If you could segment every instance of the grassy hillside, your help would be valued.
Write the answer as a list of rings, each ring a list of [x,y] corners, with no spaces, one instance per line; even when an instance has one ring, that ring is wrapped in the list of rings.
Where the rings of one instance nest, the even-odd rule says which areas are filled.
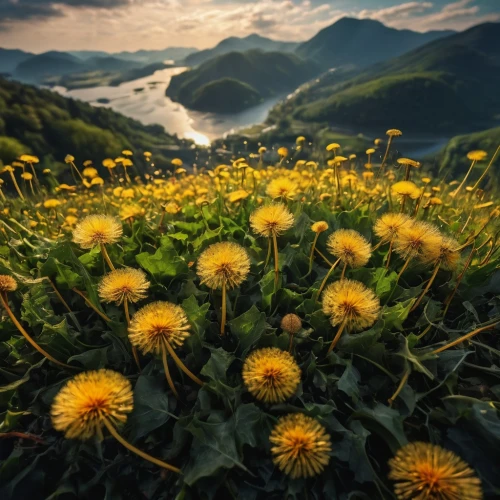
[[[238,80],[230,78],[224,78],[205,84],[194,92],[192,100],[192,107],[197,110],[210,112],[229,113],[242,110],[257,104],[262,100],[261,96],[257,90],[251,86]]]
[[[21,154],[29,152],[44,158],[47,162],[54,160],[63,161],[66,154],[70,153],[81,160],[85,159],[100,160],[103,155],[114,157],[125,148],[139,152],[175,144],[177,139],[165,133],[161,126],[146,126],[105,108],[95,108],[85,103],[65,98],[55,93],[0,78],[0,158],[5,163],[9,163]],[[166,161],[160,154],[155,159],[157,164]]]
[[[431,131],[455,132],[490,127],[500,113],[500,56],[500,24],[489,23],[472,28],[468,31],[435,41],[407,54],[357,73],[331,72],[322,76],[319,82],[308,86],[293,99],[273,110],[272,116],[275,121],[284,115],[293,113],[294,117],[304,120],[334,124],[339,124],[364,130],[374,126],[380,127],[382,117],[389,123],[396,123],[410,131],[425,133]]]
[[[352,65],[360,67],[367,66],[402,54],[438,38],[450,35],[453,31],[433,31],[425,33],[421,33],[408,30],[399,30],[388,27],[377,21],[368,19],[355,19],[346,17],[325,28],[308,41],[303,43],[296,49],[296,53],[305,59],[312,59],[326,68],[331,68],[346,65]]]
[[[167,91],[168,96],[191,108],[196,109],[195,95],[208,83],[225,78],[237,80],[252,87],[264,98],[279,94],[293,89],[302,83],[318,74],[320,68],[314,63],[305,61],[292,54],[276,52],[265,52],[258,50],[243,52],[233,52],[212,59],[196,68],[173,77]],[[221,103],[224,99],[224,94],[216,95],[212,92],[211,96]],[[218,106],[213,111],[221,111],[222,107]],[[226,87],[217,86],[221,90]],[[242,109],[242,105],[237,108]]]

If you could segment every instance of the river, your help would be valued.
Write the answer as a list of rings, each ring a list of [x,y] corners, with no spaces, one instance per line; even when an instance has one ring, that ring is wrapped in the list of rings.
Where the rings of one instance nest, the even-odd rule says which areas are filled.
[[[238,113],[227,115],[195,112],[187,109],[179,103],[174,102],[164,94],[170,82],[171,77],[186,70],[182,67],[175,67],[157,71],[150,76],[123,83],[118,86],[102,86],[90,88],[68,90],[63,87],[55,87],[54,90],[65,96],[88,102],[93,105],[108,107],[129,117],[137,120],[145,124],[158,124],[163,126],[168,134],[176,134],[180,137],[194,140],[198,145],[209,145],[212,140],[234,130],[263,122],[272,106],[284,96],[266,100],[257,106]]]

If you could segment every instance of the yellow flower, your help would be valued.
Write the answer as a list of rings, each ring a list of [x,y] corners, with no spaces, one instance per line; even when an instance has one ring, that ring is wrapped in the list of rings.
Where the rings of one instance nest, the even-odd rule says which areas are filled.
[[[316,233],[321,233],[327,230],[328,230],[328,223],[325,221],[320,221],[313,223],[311,227],[311,230]]]
[[[150,284],[147,280],[144,272],[138,269],[130,268],[123,268],[114,270],[104,276],[101,281],[98,289],[100,298],[105,302],[114,302],[118,305],[122,304],[124,300],[134,303],[146,297]]]
[[[49,199],[44,201],[43,206],[48,209],[56,208],[57,206],[61,205],[61,202],[59,200],[55,199]]]
[[[239,286],[246,278],[250,270],[250,260],[246,251],[242,246],[232,242],[220,242],[209,246],[200,256],[198,260],[197,273],[201,280],[201,284],[206,284],[209,288],[216,289],[220,289],[224,286],[231,288]]]
[[[433,246],[438,247],[441,243],[442,238],[438,229],[431,224],[421,221],[414,221],[413,223],[401,227],[394,243],[394,248],[397,253],[405,259],[421,256],[424,248],[429,248]]]
[[[467,158],[472,161],[480,161],[484,160],[487,156],[487,152],[486,152],[482,150],[475,150],[468,153],[467,154]]]
[[[88,178],[92,179],[98,176],[98,170],[92,167],[85,167],[82,173],[84,177],[88,177]]]
[[[455,239],[448,237],[442,237],[440,244],[433,244],[429,245],[424,243],[422,250],[421,260],[425,263],[437,265],[439,264],[442,269],[451,270],[455,269],[460,259],[459,244]]]
[[[181,159],[177,158],[175,158],[171,161],[172,165],[173,165],[177,167],[182,167],[183,163]]]
[[[386,135],[390,136],[388,137],[392,137],[401,136],[402,134],[402,132],[400,130],[396,129],[390,129],[386,131]]]
[[[121,220],[126,220],[131,218],[135,218],[144,216],[145,212],[144,208],[136,204],[127,204],[121,206],[119,212]]]
[[[102,244],[111,244],[117,242],[123,234],[122,226],[119,220],[111,216],[105,215],[89,215],[80,221],[73,232],[73,241],[85,249],[93,248],[94,246]]]
[[[417,168],[420,167],[420,162],[407,158],[403,158],[405,157],[397,159],[397,163],[401,164],[402,165],[409,166]]]
[[[14,292],[17,288],[17,283],[14,278],[8,275],[0,275],[0,293],[4,294],[5,293]]]
[[[122,374],[106,369],[101,370],[84,372],[77,375],[66,384],[55,397],[51,410],[52,423],[55,429],[64,433],[66,438],[87,439],[97,436],[102,438],[102,429],[105,419],[115,426],[124,424],[127,419],[127,414],[133,410],[133,396],[131,384]]]
[[[327,151],[335,151],[340,148],[340,144],[336,143],[331,143],[327,145],[326,148]]]
[[[129,150],[126,149],[122,151],[122,155],[127,156],[132,156],[133,154],[133,152]]]
[[[325,429],[317,420],[299,413],[295,413],[281,417],[272,432],[269,439],[272,444],[271,452],[273,456],[273,461],[285,474],[290,475],[292,479],[306,477],[310,477],[320,474],[329,463],[331,448],[331,440]]]
[[[474,470],[456,454],[437,445],[423,442],[412,442],[399,449],[394,457],[389,462],[389,479],[395,481],[394,491],[398,499],[457,500],[481,500],[483,496],[480,479],[476,476]]]
[[[258,153],[261,154],[265,153],[267,150],[267,148],[263,146],[262,146],[258,149]]]
[[[162,350],[163,341],[169,342],[173,347],[178,346],[182,346],[186,338],[190,335],[189,330],[190,326],[186,315],[183,309],[179,306],[168,302],[158,301],[147,305],[141,309],[133,316],[129,330],[129,338],[132,345],[137,347],[145,354],[151,352],[159,354]]]
[[[33,179],[33,175],[32,174],[28,172],[25,172],[21,174],[21,178],[25,179],[23,180],[28,180],[28,181]]]
[[[283,158],[287,157],[288,155],[288,149],[285,147],[280,147],[277,151],[278,155]]]
[[[364,266],[368,261],[371,255],[371,245],[359,232],[349,229],[340,229],[331,234],[328,238],[327,243],[328,251],[344,263],[354,268]]]
[[[74,162],[75,159],[74,156],[68,154],[68,155],[65,156],[65,163],[69,163]]]
[[[412,219],[408,216],[402,213],[386,213],[376,220],[374,227],[375,234],[384,242],[388,242],[394,238],[402,227],[412,224]]]
[[[247,198],[250,194],[250,193],[242,189],[241,189],[234,191],[226,195],[227,198],[230,203],[234,203],[242,200]]]
[[[164,208],[166,212],[170,214],[174,214],[178,213],[181,209],[181,208],[177,203],[173,202],[170,202],[166,204]]]
[[[294,217],[285,205],[280,203],[275,203],[258,208],[250,215],[250,224],[254,232],[260,235],[270,237],[273,235],[279,235],[291,228],[294,223]]]
[[[330,317],[331,325],[336,326],[346,321],[345,328],[348,330],[360,330],[365,329],[373,325],[377,319],[380,311],[380,301],[373,291],[360,282],[352,280],[345,279],[336,282],[328,286],[324,291],[322,295],[322,309],[324,314]]]
[[[300,382],[301,374],[300,368],[290,353],[273,347],[259,349],[252,352],[246,359],[244,363],[242,376],[245,384],[250,393],[258,400],[268,403],[280,403],[291,397],[295,393]]]
[[[399,197],[408,196],[413,199],[419,198],[421,191],[413,182],[409,181],[401,181],[394,184],[391,188],[392,192],[399,196]]]
[[[266,191],[267,195],[273,199],[278,198],[293,198],[296,193],[298,187],[299,186],[285,177],[281,177],[271,181],[268,186]]]

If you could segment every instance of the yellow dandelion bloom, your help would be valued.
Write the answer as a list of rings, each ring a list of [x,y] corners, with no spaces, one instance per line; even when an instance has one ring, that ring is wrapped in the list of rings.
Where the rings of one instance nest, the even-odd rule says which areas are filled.
[[[448,237],[442,237],[439,245],[432,244],[430,245],[424,243],[421,256],[420,255],[421,260],[425,263],[437,265],[439,264],[441,268],[448,270],[452,270],[456,268],[460,259],[459,244],[455,239]]]
[[[329,317],[332,325],[335,326],[345,322],[345,328],[348,330],[363,330],[373,325],[377,319],[380,311],[380,301],[373,291],[369,289],[363,284],[357,281],[345,279],[334,283],[328,286],[324,291],[322,297],[322,309],[325,315]]]
[[[120,221],[111,216],[105,215],[89,215],[80,221],[73,232],[73,241],[86,250],[100,244],[111,244],[117,242],[122,235],[123,230]]]
[[[285,147],[282,147],[278,148],[277,152],[280,157],[284,158],[288,156],[288,149]]]
[[[60,204],[61,206],[61,201],[60,201],[56,199],[47,199],[49,200],[45,200],[43,204],[44,208],[51,209],[58,207]]]
[[[147,280],[144,272],[138,269],[130,268],[121,268],[110,272],[103,277],[99,285],[98,290],[100,298],[105,302],[113,302],[118,305],[122,304],[124,300],[134,303],[146,297],[150,284]]]
[[[328,230],[328,223],[325,221],[320,221],[313,223],[311,227],[311,230],[316,233],[321,233],[327,230]]]
[[[182,346],[186,338],[190,335],[189,330],[190,326],[186,315],[184,311],[180,306],[167,302],[158,301],[147,305],[141,309],[133,316],[129,330],[129,337],[131,344],[139,349],[145,354],[151,352],[158,354],[162,352],[162,346],[164,341],[168,341],[173,347],[178,346]]]
[[[242,374],[244,383],[249,391],[256,399],[269,403],[278,403],[283,402],[289,398],[295,393],[300,382],[301,374],[300,368],[292,356],[288,352],[272,347],[267,348],[263,348],[253,351],[245,360]]]
[[[391,189],[393,193],[400,197],[408,196],[413,199],[419,198],[421,191],[413,182],[409,181],[401,181],[392,185]]]
[[[183,163],[181,159],[177,158],[175,158],[171,161],[172,165],[173,165],[177,167],[182,167]]]
[[[268,186],[266,191],[267,195],[273,199],[278,198],[293,198],[298,188],[297,184],[292,181],[286,177],[281,177],[271,181]]]
[[[394,243],[394,248],[397,253],[404,258],[415,257],[421,256],[424,248],[437,247],[441,244],[442,238],[440,232],[434,225],[421,221],[414,221],[412,224],[406,225],[400,228]]]
[[[467,153],[467,158],[472,161],[480,161],[484,160],[487,156],[487,152],[486,152],[482,150],[475,150]]]
[[[327,145],[326,148],[327,151],[335,151],[341,147],[340,144],[336,143],[331,143]]]
[[[92,179],[98,176],[98,170],[92,167],[86,167],[82,172],[83,176]]]
[[[271,452],[273,456],[273,461],[282,471],[293,479],[297,478],[310,477],[320,474],[328,464],[330,459],[331,445],[330,437],[323,426],[315,419],[299,413],[282,416],[272,431],[269,439],[272,444]]]
[[[328,238],[327,243],[327,248],[330,253],[342,261],[342,263],[346,264],[353,268],[364,266],[368,261],[371,255],[371,245],[359,232],[349,229],[340,229],[331,234]]]
[[[401,130],[397,129],[390,129],[386,131],[386,135],[390,137],[394,137],[401,136],[402,134]]]
[[[131,384],[122,374],[106,369],[84,372],[77,375],[66,384],[55,397],[51,410],[52,423],[55,429],[64,433],[66,438],[81,439],[87,439],[97,436],[102,438],[102,429],[105,419],[115,426],[124,424],[127,419],[127,414],[133,410],[133,396]]]
[[[412,224],[412,219],[404,213],[386,213],[376,220],[374,227],[375,234],[384,242],[388,242],[394,238],[402,227]]]
[[[402,157],[402,158],[397,159],[397,163],[402,165],[409,166],[417,168],[421,166],[420,162],[407,158]]]
[[[274,203],[257,209],[250,215],[250,224],[254,232],[260,235],[270,237],[273,235],[279,235],[291,228],[294,223],[294,217],[285,205],[280,203]]]
[[[4,294],[7,293],[15,291],[17,288],[17,283],[14,278],[8,275],[0,275],[0,293]]]
[[[455,500],[481,500],[483,496],[480,479],[476,475],[473,469],[456,454],[437,445],[423,442],[412,442],[399,449],[394,457],[389,462],[389,479],[395,481],[394,491],[398,499]]]
[[[198,260],[197,273],[200,278],[202,283],[213,289],[220,289],[225,285],[229,288],[233,288],[239,286],[246,278],[250,270],[250,260],[246,251],[242,246],[232,242],[220,242],[209,246],[200,256]]]
[[[226,197],[230,203],[235,203],[242,200],[247,198],[251,194],[250,193],[242,189],[241,189],[234,191],[226,195]]]

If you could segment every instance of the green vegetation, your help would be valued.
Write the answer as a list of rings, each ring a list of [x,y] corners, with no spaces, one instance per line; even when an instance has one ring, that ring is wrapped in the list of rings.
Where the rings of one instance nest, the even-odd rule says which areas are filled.
[[[167,166],[167,160],[159,149],[171,145],[179,144],[177,138],[166,134],[161,126],[146,126],[105,108],[95,108],[88,104],[65,98],[55,93],[0,78],[0,129],[2,160],[10,164],[20,153],[32,153],[41,157],[48,163],[54,160],[61,162],[69,151],[85,159],[97,160],[103,156],[114,156],[123,149],[133,149],[137,151],[157,151],[157,164]]]
[[[388,126],[396,120],[407,130],[424,134],[430,132],[457,132],[491,126],[500,112],[500,95],[498,91],[500,84],[500,24],[489,23],[474,27],[464,32],[432,42],[407,54],[357,73],[343,71],[330,72],[322,76],[319,81],[309,84],[293,98],[277,106],[270,115],[274,123],[282,117],[291,115],[302,120],[353,127],[359,130],[368,130],[383,124]]]
[[[304,61],[292,54],[276,52],[264,52],[257,49],[245,52],[232,52],[212,59],[195,68],[173,77],[167,91],[168,96],[190,108],[197,109],[193,97],[207,84],[225,78],[237,80],[252,87],[264,98],[280,94],[292,90],[305,81],[318,74],[318,66],[314,63]],[[225,96],[221,93],[215,94],[215,90],[221,91],[225,88],[217,85],[211,95],[220,106],[227,110],[227,106],[223,102]],[[213,112],[221,109],[214,107]]]
[[[221,79],[210,82],[197,89],[193,95],[190,107],[197,110],[202,111],[224,113],[234,113],[255,105],[262,101],[262,98],[258,91],[251,86],[238,80],[231,78],[221,78]]]

